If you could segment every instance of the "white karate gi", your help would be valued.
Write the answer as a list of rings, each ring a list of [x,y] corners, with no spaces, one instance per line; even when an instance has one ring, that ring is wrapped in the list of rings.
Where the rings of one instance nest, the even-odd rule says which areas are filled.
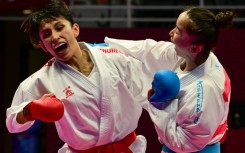
[[[135,40],[122,40],[105,37],[105,41],[110,47],[114,47],[123,50],[128,54],[138,59],[144,63],[152,78],[155,72],[161,69],[171,69],[175,71],[179,77],[181,82],[181,88],[177,99],[172,100],[171,102],[164,105],[162,110],[158,110],[149,104],[145,107],[148,111],[155,126],[156,131],[159,137],[159,141],[164,144],[172,150],[176,152],[194,152],[202,149],[207,145],[214,144],[220,140],[226,131],[226,123],[228,114],[230,98],[230,80],[224,69],[214,54],[212,52],[205,62],[190,72],[183,72],[180,68],[180,64],[185,60],[176,54],[174,44],[170,42],[160,41],[158,42],[151,39],[141,40],[133,41]]]
[[[103,49],[98,49],[101,47],[92,47],[84,43],[80,43],[81,49],[87,49],[94,64],[94,68],[88,78],[68,65],[53,58],[39,70],[21,83],[18,88],[14,96],[11,107],[7,108],[7,113],[6,124],[9,132],[14,133],[25,131],[33,125],[34,121],[31,121],[24,124],[17,124],[16,119],[17,113],[21,111],[25,106],[33,100],[38,99],[44,94],[49,93],[54,93],[56,97],[62,101],[65,107],[64,115],[59,121],[55,122],[56,128],[60,139],[66,143],[59,151],[61,153],[69,153],[73,152],[68,147],[68,145],[77,150],[83,150],[121,140],[122,139],[137,128],[138,121],[142,112],[142,108],[140,104],[147,101],[145,97],[148,89],[144,88],[144,84],[150,84],[151,82],[147,82],[142,74],[146,70],[142,70],[143,67],[141,62],[131,57],[127,56],[120,51],[115,49],[110,49],[107,47]],[[146,149],[146,139],[142,136],[137,136],[137,140],[129,147],[134,152],[144,153]]]

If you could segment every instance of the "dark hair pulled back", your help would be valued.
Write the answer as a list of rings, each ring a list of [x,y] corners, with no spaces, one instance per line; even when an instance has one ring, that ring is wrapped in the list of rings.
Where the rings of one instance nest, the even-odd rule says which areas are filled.
[[[190,20],[190,22],[186,25],[186,29],[188,33],[194,36],[194,38],[192,42],[194,44],[200,44],[204,45],[204,51],[208,54],[216,47],[220,33],[220,30],[224,28],[230,27],[232,25],[232,21],[234,17],[234,13],[232,11],[220,12],[216,15],[214,13],[207,9],[203,8],[194,7],[192,8],[187,9],[183,12],[186,12]]]

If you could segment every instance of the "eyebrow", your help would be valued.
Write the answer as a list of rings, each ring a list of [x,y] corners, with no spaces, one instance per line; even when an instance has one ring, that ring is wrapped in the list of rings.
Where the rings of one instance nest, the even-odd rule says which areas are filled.
[[[61,23],[61,21],[53,20],[54,21],[58,21],[53,25],[56,26]],[[48,30],[48,28],[45,28],[41,30],[40,33],[42,33]],[[46,23],[48,23],[47,21]]]
[[[182,31],[176,24],[176,28],[179,29],[177,30],[181,32]]]

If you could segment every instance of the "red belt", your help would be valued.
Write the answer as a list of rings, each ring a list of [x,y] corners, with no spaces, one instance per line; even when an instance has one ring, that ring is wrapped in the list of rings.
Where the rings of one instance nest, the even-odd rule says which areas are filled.
[[[133,153],[128,147],[135,141],[136,137],[136,133],[134,132],[132,132],[123,139],[119,141],[113,143],[100,146],[98,146],[85,150],[79,150],[73,149],[73,148],[69,146],[70,149],[76,151],[78,153],[122,153],[120,152],[129,153]]]

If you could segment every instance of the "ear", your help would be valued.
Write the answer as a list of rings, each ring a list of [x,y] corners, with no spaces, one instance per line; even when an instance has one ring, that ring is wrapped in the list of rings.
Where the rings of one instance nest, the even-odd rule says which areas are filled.
[[[73,26],[74,36],[77,38],[78,37],[80,32],[80,28],[78,24],[76,23],[75,22]]]
[[[49,52],[46,50],[46,48],[42,42],[43,41],[39,41],[39,47],[42,48],[45,52]]]
[[[191,52],[194,54],[198,54],[203,50],[203,46],[202,45],[194,44],[196,45],[192,45],[191,48]]]

